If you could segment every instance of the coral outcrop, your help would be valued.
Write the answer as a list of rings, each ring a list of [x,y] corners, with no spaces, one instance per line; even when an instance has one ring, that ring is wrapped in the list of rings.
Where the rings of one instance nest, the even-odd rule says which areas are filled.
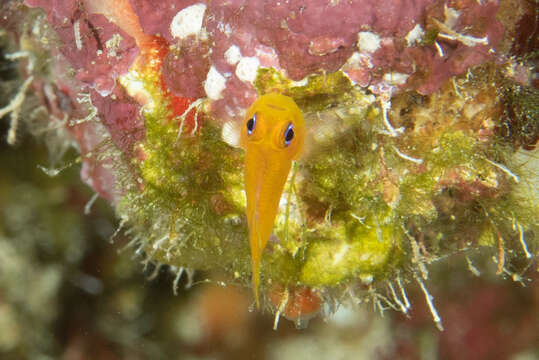
[[[293,98],[305,114],[308,134],[305,155],[294,165],[283,195],[272,238],[262,261],[262,284],[268,309],[301,322],[303,315],[333,310],[340,301],[367,299],[381,309],[388,306],[407,314],[410,305],[404,288],[413,281],[422,289],[437,326],[442,326],[427,286],[429,264],[453,256],[464,256],[479,249],[494,259],[497,273],[520,279],[527,270],[534,271],[539,242],[537,189],[526,185],[536,181],[535,164],[525,166],[525,154],[536,147],[538,136],[537,118],[536,47],[526,45],[530,37],[519,24],[527,19],[534,6],[518,0],[512,10],[505,1],[448,0],[370,1],[213,1],[209,2],[122,0],[10,1],[0,7],[2,34],[12,45],[11,59],[18,62],[26,82],[13,102],[0,111],[17,119],[20,104],[31,93],[39,105],[26,117],[41,126],[41,132],[55,131],[59,136],[51,144],[74,144],[80,152],[83,180],[114,205],[121,222],[119,230],[131,235],[130,246],[144,261],[170,265],[180,273],[185,268],[223,273],[228,281],[248,285],[251,274],[242,176],[243,152],[237,148],[242,116],[248,106],[261,94],[277,91]],[[51,165],[50,174],[59,166],[60,157]]]

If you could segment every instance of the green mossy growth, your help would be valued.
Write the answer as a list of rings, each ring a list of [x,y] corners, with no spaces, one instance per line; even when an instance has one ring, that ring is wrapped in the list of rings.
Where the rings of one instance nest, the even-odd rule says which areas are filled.
[[[278,92],[293,98],[300,108],[305,112],[311,112],[320,111],[337,104],[343,104],[351,102],[358,96],[363,95],[357,88],[353,86],[349,78],[343,72],[325,73],[310,76],[301,82],[295,82],[287,78],[273,68],[260,68],[254,84],[259,94],[261,95],[272,92]]]
[[[354,127],[337,139],[332,139],[325,144],[321,144],[317,150],[306,163],[304,171],[305,180],[299,190],[306,199],[313,199],[312,211],[319,211],[314,208],[324,207],[324,214],[330,210],[332,218],[340,219],[348,216],[346,212],[351,211],[359,217],[363,217],[370,209],[378,194],[369,184],[375,182],[379,172],[379,160],[377,152],[373,151],[369,148],[371,141],[372,133],[366,132],[360,127]]]
[[[370,96],[353,87],[342,73],[314,75],[301,84],[289,80],[273,69],[261,69],[256,80],[257,89],[261,94],[276,91],[292,96],[304,111],[309,127],[309,148],[294,168],[284,191],[280,211],[275,221],[274,231],[261,261],[261,289],[269,289],[273,284],[335,289],[360,280],[375,287],[397,276],[426,271],[424,265],[454,253],[485,247],[499,255],[501,246],[507,249],[506,261],[514,261],[515,247],[521,250],[519,228],[530,243],[527,251],[538,251],[533,215],[515,212],[518,201],[510,195],[511,185],[507,173],[487,159],[508,159],[510,148],[483,141],[459,119],[457,128],[440,117],[437,127],[426,125],[424,117],[418,128],[431,132],[429,137],[420,132],[406,131],[397,137],[387,136],[381,113]],[[140,169],[141,179],[118,208],[137,227],[139,251],[145,251],[149,259],[181,267],[222,272],[237,281],[250,285],[251,265],[243,188],[243,152],[230,147],[222,141],[219,127],[209,118],[205,119],[196,133],[185,132],[178,137],[178,123],[170,120],[166,104],[158,104],[153,112],[146,114],[147,139],[141,146],[145,159],[134,163]],[[425,114],[435,115],[452,96],[437,96]],[[460,114],[460,107],[446,113]]]
[[[316,240],[312,240],[306,255],[306,260],[301,270],[300,280],[302,284],[316,287],[325,286],[335,286],[344,281],[351,280],[359,277],[371,279],[387,271],[386,266],[391,259],[396,245],[400,241],[392,228],[391,222],[387,225],[379,224],[375,214],[363,224],[358,221],[338,224],[321,228]]]
[[[525,86],[511,81],[507,81],[502,88],[501,92],[503,96],[504,112],[501,123],[498,130],[502,137],[516,148],[521,147],[528,150],[534,149],[539,139],[539,100],[539,90],[532,86]]]
[[[161,261],[179,266],[213,270],[223,267],[231,272],[235,271],[248,272],[250,264],[243,209],[228,201],[226,196],[228,185],[225,180],[235,178],[228,173],[238,168],[241,161],[240,153],[222,142],[217,128],[210,123],[206,123],[196,136],[185,135],[176,141],[177,134],[173,131],[174,125],[158,126],[158,120],[148,116],[148,136],[144,148],[147,157],[140,165],[144,185],[143,198],[136,213],[136,218],[162,222],[162,226],[148,235],[148,246],[155,257]],[[129,201],[136,201],[134,197]]]
[[[300,269],[300,263],[299,258],[294,258],[290,252],[286,248],[279,246],[272,246],[270,245],[268,250],[264,255],[261,268],[262,268],[262,273],[265,279],[274,282],[285,285],[293,284],[297,283]]]

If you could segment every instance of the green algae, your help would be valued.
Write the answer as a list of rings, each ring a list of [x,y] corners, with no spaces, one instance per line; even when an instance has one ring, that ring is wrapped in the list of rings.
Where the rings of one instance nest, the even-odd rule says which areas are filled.
[[[264,283],[299,284],[317,287],[335,287],[358,278],[382,282],[418,262],[417,253],[404,239],[417,237],[433,259],[474,244],[494,248],[498,246],[497,238],[492,238],[491,222],[504,223],[500,227],[508,240],[506,220],[481,210],[479,203],[484,200],[480,195],[466,201],[458,200],[458,186],[481,179],[481,185],[499,192],[497,185],[504,177],[485,160],[490,145],[481,143],[471,133],[458,130],[437,132],[437,138],[423,139],[407,135],[400,139],[380,137],[381,111],[368,104],[358,110],[338,113],[343,129],[333,129],[315,140],[317,147],[295,167],[284,193],[286,205],[276,218],[274,237],[263,256],[261,269]],[[131,221],[151,224],[158,221],[163,229],[149,233],[144,247],[153,259],[177,266],[209,270],[221,269],[247,283],[250,276],[250,257],[244,211],[245,202],[241,172],[243,156],[241,151],[230,147],[221,141],[218,127],[209,118],[195,135],[186,133],[179,137],[177,123],[162,120],[169,114],[158,111],[146,116],[147,139],[142,146],[146,157],[139,165],[144,185],[142,198],[134,215],[129,209]],[[322,117],[332,116],[331,104],[357,102],[364,94],[350,94],[350,82],[339,73],[312,76],[302,85],[292,82],[273,70],[261,69],[256,84],[261,93],[278,90],[294,97],[308,113],[323,111]],[[422,148],[421,167],[404,159],[397,149]],[[138,192],[129,196],[125,203],[132,208],[139,196]],[[464,229],[469,233],[464,238],[458,233]]]
[[[325,207],[324,213],[330,209],[333,217],[338,216],[347,211],[357,212],[360,216],[369,209],[373,199],[377,196],[376,191],[367,185],[375,181],[379,169],[378,154],[370,149],[371,134],[362,131],[361,126],[351,129],[340,138],[321,145],[311,157],[305,166],[305,175],[306,179],[300,188],[304,198],[311,199],[315,202],[312,206]]]
[[[532,86],[527,86],[511,81],[506,81],[505,86],[501,87],[500,91],[503,97],[504,112],[501,119],[499,129],[500,134],[506,142],[510,143],[517,148],[521,146],[529,151],[534,148],[539,136],[539,123],[537,120],[539,117],[539,90]]]
[[[310,241],[310,245],[306,255],[306,260],[301,270],[300,280],[302,284],[316,287],[325,286],[335,286],[345,281],[351,281],[358,278],[364,278],[371,279],[385,272],[394,252],[395,246],[400,240],[396,236],[391,224],[380,224],[376,216],[372,216],[369,220],[362,223],[358,221],[337,224],[323,228],[317,238]]]
[[[176,134],[165,127],[151,127],[145,147],[147,158],[141,163],[141,173],[145,183],[142,200],[136,216],[140,219],[162,219],[166,229],[159,231],[160,238],[167,237],[167,241],[157,245],[158,238],[154,236],[149,245],[155,248],[155,256],[159,259],[175,265],[200,269],[212,269],[218,264],[226,267],[240,259],[244,259],[243,268],[247,267],[248,249],[244,228],[243,211],[225,200],[225,169],[237,168],[240,157],[231,154],[235,151],[219,139],[219,134],[216,128],[207,123],[197,136],[186,136],[175,141]],[[238,251],[244,255],[240,258],[236,256]]]
[[[145,249],[149,258],[172,265],[207,270],[223,269],[227,274],[238,274],[247,282],[250,275],[250,260],[244,209],[245,204],[241,171],[243,154],[221,141],[218,127],[213,124],[211,119],[206,119],[196,134],[185,133],[178,137],[178,123],[169,120],[165,99],[157,97],[152,111],[145,111],[147,137],[139,149],[144,153],[143,160],[133,162],[140,168],[140,178],[118,206],[118,212],[142,232],[138,251]],[[307,163],[293,169],[302,175],[300,180],[290,179],[284,194],[287,198],[287,207],[277,218],[274,232],[280,242],[269,246],[262,259],[262,274],[267,281],[285,284],[306,283],[321,286],[335,284],[335,279],[313,280],[312,264],[322,262],[319,252],[320,244],[325,244],[328,249],[339,247],[344,235],[336,233],[323,226],[312,228],[306,222],[308,207],[298,206],[307,197],[323,202],[336,221],[358,217],[369,211],[379,211],[378,193],[368,190],[366,184],[375,178],[375,170],[366,167],[373,156],[369,150],[372,132],[362,132],[362,119],[369,111],[360,110],[351,113],[342,120],[351,131],[339,135],[339,151],[328,151],[336,139],[320,140],[325,144],[318,149]],[[394,247],[387,240],[373,239],[381,233],[394,244],[394,236],[383,225],[382,230],[366,225],[362,230],[354,227],[345,231],[353,239],[351,255],[365,252],[360,261],[345,261],[334,270],[334,276],[344,280],[352,275],[380,273]],[[290,90],[305,101],[323,87],[328,88],[326,102],[317,109],[322,109],[337,100],[332,94],[350,88],[350,82],[341,75],[330,74],[326,77],[311,78],[306,85]],[[310,98],[312,104],[322,104],[319,98]]]
[[[509,158],[510,148],[481,140],[475,132],[461,124],[454,128],[451,121],[438,120],[438,125],[427,138],[407,131],[398,137],[387,136],[381,109],[373,103],[372,96],[354,87],[342,73],[312,75],[301,83],[290,81],[274,69],[260,69],[255,84],[260,94],[276,91],[292,96],[304,112],[310,127],[310,149],[294,167],[284,191],[281,209],[275,221],[274,231],[261,262],[262,289],[271,289],[274,283],[293,287],[303,285],[321,289],[340,289],[359,280],[376,288],[399,276],[412,278],[427,271],[425,265],[455,253],[486,247],[495,257],[505,251],[506,271],[520,271],[526,266],[519,262],[523,253],[519,228],[529,243],[526,249],[532,255],[538,250],[533,214],[516,213],[512,210],[520,200],[511,196],[511,177],[492,162]],[[133,163],[141,173],[117,208],[121,217],[128,219],[138,237],[137,253],[146,253],[146,260],[186,268],[221,272],[237,283],[250,284],[251,266],[243,189],[243,151],[231,147],[221,140],[220,125],[209,116],[200,117],[197,130],[179,132],[180,119],[171,117],[165,97],[156,96],[154,106],[145,112],[147,137],[139,146],[144,155]],[[432,107],[440,108],[441,97]],[[202,104],[195,111],[205,112]],[[459,111],[447,111],[448,117]]]
[[[320,111],[337,104],[342,104],[353,102],[356,97],[361,96],[362,92],[353,86],[349,78],[341,71],[330,73],[324,72],[320,74],[308,76],[305,80],[298,82],[293,81],[287,78],[280,72],[272,68],[260,68],[254,84],[259,94],[261,95],[272,92],[278,92],[293,98],[303,112]]]

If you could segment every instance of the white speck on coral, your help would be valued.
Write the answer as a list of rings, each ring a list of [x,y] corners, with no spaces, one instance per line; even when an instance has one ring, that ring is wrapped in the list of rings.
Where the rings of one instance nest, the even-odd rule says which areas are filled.
[[[302,79],[297,81],[291,81],[291,86],[295,87],[299,87],[306,86],[308,83],[308,76],[307,76]]]
[[[348,59],[346,63],[343,67],[358,68],[365,68],[371,69],[374,67],[371,61],[371,56],[369,55],[363,54],[365,53],[354,52]]]
[[[401,85],[405,84],[407,79],[408,79],[409,75],[407,74],[395,72],[390,72],[392,73],[385,73],[383,77],[384,81],[391,85]]]
[[[155,104],[150,93],[147,90],[140,76],[136,71],[132,70],[126,74],[119,77],[119,82],[125,89],[128,94],[136,100],[139,104],[143,105],[143,108],[147,111],[153,111]]]
[[[237,64],[240,60],[242,55],[240,49],[237,45],[233,45],[228,48],[224,54],[225,60],[226,60],[228,64],[233,65]]]
[[[344,244],[334,256],[333,259],[333,266],[334,266],[341,262],[346,254],[350,248],[351,247],[347,244]]]
[[[225,33],[228,37],[232,34],[232,30],[231,26],[227,23],[225,26]]]
[[[118,51],[120,47],[120,45],[123,39],[121,35],[117,33],[116,32],[110,39],[105,42],[105,46],[107,49],[107,57],[115,57],[117,58],[119,56]]]
[[[190,35],[197,35],[201,32],[204,15],[206,8],[206,4],[198,3],[185,8],[178,12],[174,17],[171,22],[170,27],[170,31],[173,37],[181,39],[185,38]]]
[[[410,46],[414,45],[420,42],[423,38],[425,34],[424,30],[422,28],[419,24],[415,24],[417,25],[407,34],[405,38],[407,42],[407,45]]]
[[[276,70],[280,69],[279,57],[274,48],[260,44],[255,47],[255,54],[258,58],[262,67],[272,67],[276,69]]]
[[[371,258],[371,254],[364,253],[359,256],[359,261],[364,262],[369,261]]]
[[[106,97],[110,95],[114,89],[114,84],[109,88],[101,88],[101,87],[97,85],[92,87],[93,89],[99,93],[102,97]]]
[[[243,57],[239,62],[236,68],[235,74],[241,81],[253,83],[256,78],[257,73],[260,63],[258,57]]]
[[[212,100],[217,100],[222,98],[222,92],[226,86],[226,79],[218,72],[214,66],[211,66],[204,84],[204,89],[208,98]]]
[[[238,115],[236,113],[232,108],[231,109],[229,105],[225,106],[225,110],[228,116],[232,118]]]
[[[82,44],[80,32],[80,22],[78,19],[74,22],[73,26],[74,30],[74,34],[75,42],[77,50],[81,50],[82,48]]]
[[[217,25],[217,29],[223,33],[228,37],[232,34],[232,29],[230,25],[231,24],[219,22]]]
[[[379,49],[381,41],[380,37],[376,34],[371,32],[359,32],[358,35],[358,47],[360,51],[362,51],[372,53]]]
[[[370,82],[370,75],[367,69],[371,69],[374,67],[372,61],[372,55],[365,52],[361,53],[356,51],[349,57],[347,61],[342,67],[343,74],[347,76],[354,85],[368,86]]]

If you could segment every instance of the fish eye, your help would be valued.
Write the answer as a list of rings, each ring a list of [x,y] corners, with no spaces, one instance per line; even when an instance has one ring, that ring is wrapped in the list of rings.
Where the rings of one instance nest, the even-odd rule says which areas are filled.
[[[290,123],[287,128],[284,134],[285,146],[289,146],[294,136],[293,124],[291,123]]]
[[[249,119],[246,123],[247,131],[250,136],[253,132],[255,128],[256,122],[256,114],[254,114],[252,118]]]

